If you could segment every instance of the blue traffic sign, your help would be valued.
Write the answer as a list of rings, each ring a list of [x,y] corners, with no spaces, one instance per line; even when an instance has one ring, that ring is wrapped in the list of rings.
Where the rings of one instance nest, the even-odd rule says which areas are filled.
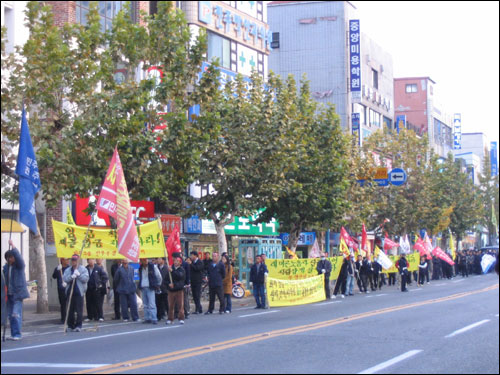
[[[389,172],[389,181],[392,185],[397,186],[403,185],[407,180],[407,175],[405,171],[403,169],[399,168],[395,168]]]

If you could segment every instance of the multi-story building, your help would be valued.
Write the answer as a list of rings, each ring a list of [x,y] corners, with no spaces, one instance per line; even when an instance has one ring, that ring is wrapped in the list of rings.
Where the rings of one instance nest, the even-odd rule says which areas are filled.
[[[446,157],[448,153],[452,151],[453,143],[453,124],[452,116],[445,112],[436,99],[435,88],[436,84],[430,77],[412,77],[408,78],[394,78],[395,117],[397,121],[396,127],[404,126],[415,131],[419,136],[428,136],[429,144],[439,156]]]
[[[479,184],[479,175],[483,174],[484,161],[485,155],[490,152],[489,150],[490,146],[484,133],[461,133],[461,140],[460,149],[453,150],[456,159],[463,159],[467,168],[467,172],[475,184]]]
[[[270,56],[269,69],[285,78],[291,73],[298,82],[305,72],[310,83],[312,95],[318,102],[334,104],[341,119],[342,128],[346,131],[351,130],[353,114],[359,119],[361,138],[369,136],[372,132],[385,126],[393,128],[394,109],[393,80],[393,58],[365,34],[358,31],[363,30],[362,19],[357,24],[356,34],[350,33],[350,21],[357,20],[356,9],[352,3],[347,1],[273,1],[268,4],[268,20],[273,33],[273,50]],[[357,87],[358,95],[353,96],[353,87]]]

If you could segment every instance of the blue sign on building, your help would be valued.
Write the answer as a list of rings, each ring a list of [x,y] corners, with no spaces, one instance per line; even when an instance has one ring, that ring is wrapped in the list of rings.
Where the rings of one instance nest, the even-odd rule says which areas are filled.
[[[395,125],[395,129],[396,127],[397,134],[399,134],[401,128],[406,128],[406,115],[398,115],[396,118]]]
[[[496,141],[490,143],[490,150],[491,170],[491,177],[494,177],[498,175],[498,167],[497,148],[497,143]]]
[[[185,233],[196,234],[202,234],[202,220],[198,219],[200,218],[196,215],[184,220],[184,231]]]
[[[360,120],[360,113],[353,113],[352,116],[352,134],[355,138],[357,141],[358,145],[361,145],[361,139]]]
[[[361,102],[361,64],[360,41],[360,20],[349,20],[349,36],[350,58],[350,86],[352,98],[352,102],[357,103]]]

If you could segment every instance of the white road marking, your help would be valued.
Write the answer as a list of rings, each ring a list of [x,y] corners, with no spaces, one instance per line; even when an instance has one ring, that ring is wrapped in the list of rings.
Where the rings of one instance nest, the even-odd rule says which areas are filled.
[[[107,366],[110,364],[72,364],[68,363],[68,364],[63,363],[59,364],[53,363],[2,363],[2,367],[25,367],[30,368],[28,367],[45,368],[81,368],[85,369],[90,368],[95,368],[103,366]]]
[[[447,284],[444,283],[440,283],[442,284],[435,284],[435,286],[443,286]]]
[[[250,314],[246,315],[238,316],[240,318],[254,316],[266,314],[279,312],[281,310],[272,310],[274,311],[263,312],[254,314]]]
[[[480,321],[465,327],[461,329],[457,330],[446,336],[445,337],[445,338],[449,338],[467,331],[481,325],[490,321],[489,319],[485,319],[485,320]]]
[[[334,301],[332,302],[318,303],[311,305],[314,306],[320,306],[332,304],[339,303],[343,302],[341,301]]]
[[[408,291],[412,292],[416,291],[420,291],[423,289],[412,289]]]
[[[451,282],[456,283],[460,282],[465,281],[465,279],[462,279],[453,281]]]
[[[36,331],[32,332],[23,333],[23,337],[28,337],[41,336],[51,334],[61,333],[62,334],[64,333],[62,329],[59,330],[41,333],[37,333]],[[124,323],[106,324],[101,324],[97,325],[97,328],[114,327],[123,325],[138,324],[135,322],[122,322]],[[88,329],[92,329],[96,326],[93,324],[85,324],[85,322],[82,326],[82,331],[85,332],[87,328]]]
[[[388,294],[377,294],[379,295],[375,295],[378,296],[384,296]]]
[[[133,334],[138,333],[153,331],[157,331],[165,329],[179,328],[182,326],[170,326],[168,327],[161,327],[149,329],[133,331],[130,331],[112,334],[91,337],[72,340],[57,342],[38,345],[16,348],[2,350],[1,353],[33,349],[35,349],[52,346],[67,344],[71,343],[87,341],[94,340],[111,337],[118,336]]]
[[[385,362],[379,364],[375,366],[358,373],[359,374],[372,374],[376,372],[384,369],[398,362],[402,361],[415,355],[423,351],[421,350],[412,350]]]

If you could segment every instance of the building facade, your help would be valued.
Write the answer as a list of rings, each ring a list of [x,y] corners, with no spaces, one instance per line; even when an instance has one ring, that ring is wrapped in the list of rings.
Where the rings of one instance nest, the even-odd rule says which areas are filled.
[[[449,152],[453,151],[453,121],[452,116],[445,111],[436,99],[436,83],[429,77],[410,77],[406,78],[394,78],[395,117],[398,121],[397,127],[405,126],[406,128],[414,130],[419,136],[428,136],[429,144],[439,156],[445,158]]]
[[[484,161],[486,154],[490,152],[490,145],[485,134],[483,133],[461,133],[461,144],[460,149],[453,150],[456,159],[463,159],[467,168],[467,172],[472,180],[477,186],[479,183],[479,176],[483,173]]]
[[[273,33],[273,50],[270,55],[269,69],[285,78],[291,73],[298,82],[305,73],[310,83],[312,95],[318,102],[325,104],[330,103],[334,104],[344,130],[351,131],[353,117],[359,119],[360,139],[366,138],[373,132],[384,127],[394,128],[393,62],[391,55],[386,52],[363,32],[363,22],[356,17],[356,8],[348,1],[275,1],[268,4],[268,21]],[[351,38],[350,23],[354,20],[359,20],[356,39]],[[353,99],[352,91],[354,75],[358,76],[356,83],[360,95]],[[352,41],[357,42],[357,46],[352,46]]]

